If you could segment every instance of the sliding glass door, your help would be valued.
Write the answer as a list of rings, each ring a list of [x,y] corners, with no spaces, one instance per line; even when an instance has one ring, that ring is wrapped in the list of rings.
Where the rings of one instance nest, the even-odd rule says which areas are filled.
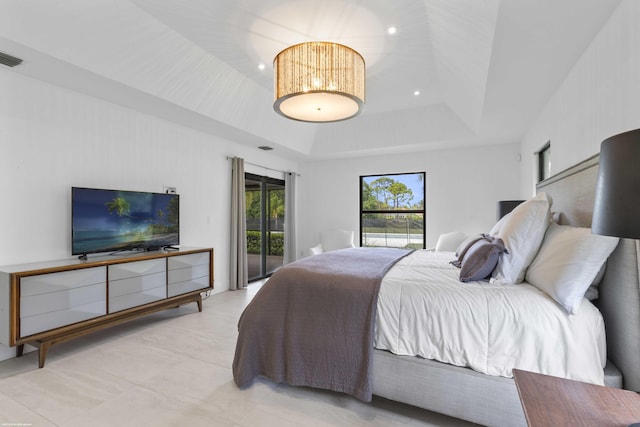
[[[283,180],[246,173],[245,178],[245,194],[246,208],[248,267],[249,281],[258,280],[269,276],[278,268],[283,265],[284,245],[284,210],[285,184]]]

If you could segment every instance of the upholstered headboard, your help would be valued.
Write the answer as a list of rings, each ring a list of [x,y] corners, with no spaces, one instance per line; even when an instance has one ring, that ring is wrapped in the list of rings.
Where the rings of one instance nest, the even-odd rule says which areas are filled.
[[[604,316],[607,338],[608,359],[622,372],[624,388],[640,392],[640,246],[638,240],[621,239],[619,245],[608,260],[605,275],[600,285],[599,299],[595,302]],[[598,169],[599,156],[596,155],[539,183],[536,191],[544,191],[553,198],[552,211],[559,214],[559,223],[590,228],[592,216]]]

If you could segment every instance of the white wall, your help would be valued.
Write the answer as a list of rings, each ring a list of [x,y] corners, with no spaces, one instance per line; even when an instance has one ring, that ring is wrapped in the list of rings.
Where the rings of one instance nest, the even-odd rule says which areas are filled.
[[[67,258],[71,257],[71,221],[70,190],[72,186],[162,192],[164,185],[176,187],[181,199],[181,243],[186,246],[205,246],[215,248],[214,293],[228,290],[229,238],[230,163],[226,156],[240,156],[251,162],[283,170],[295,169],[296,164],[252,148],[233,143],[110,103],[20,75],[4,67],[0,67],[0,180],[2,184],[0,218],[0,265],[6,265]],[[0,346],[0,360],[14,352]]]
[[[523,159],[521,172],[522,180],[522,192],[531,192],[537,178],[533,153],[541,148],[547,141],[551,140],[551,173],[555,174],[599,152],[601,142],[609,136],[640,127],[640,25],[640,0],[624,0],[589,46],[558,89],[524,139],[522,146]]]
[[[0,254],[0,265],[66,258],[71,257],[70,206],[70,187],[75,186],[162,192],[164,185],[176,186],[181,198],[181,243],[186,246],[211,246],[216,249],[215,270],[216,292],[228,289],[228,262],[230,162],[226,157],[238,155],[248,161],[286,170],[295,168],[296,164],[250,148],[43,82],[0,69],[0,93],[8,94],[0,99],[0,142],[1,146],[0,171],[4,186],[2,194]]]
[[[360,158],[304,162],[300,164],[300,172],[298,198],[299,213],[298,222],[298,255],[309,256],[309,248],[318,243],[318,231],[335,228],[355,230],[357,245],[359,229],[359,177],[363,175],[426,171],[426,219],[427,247],[434,247],[440,233],[458,230],[471,234],[489,231],[496,218],[496,201],[520,198],[519,163],[519,143],[484,147]]]

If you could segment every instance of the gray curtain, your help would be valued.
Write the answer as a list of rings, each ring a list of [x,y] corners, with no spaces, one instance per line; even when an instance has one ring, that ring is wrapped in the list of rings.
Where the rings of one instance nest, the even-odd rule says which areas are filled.
[[[295,222],[295,195],[296,173],[289,172],[285,174],[285,215],[284,234],[285,238],[284,247],[284,258],[283,262],[285,265],[296,260],[296,243]]]
[[[246,229],[245,190],[244,167],[244,159],[235,157],[232,162],[231,198],[230,251],[230,276],[229,289],[234,290],[245,289],[248,284],[248,271]]]

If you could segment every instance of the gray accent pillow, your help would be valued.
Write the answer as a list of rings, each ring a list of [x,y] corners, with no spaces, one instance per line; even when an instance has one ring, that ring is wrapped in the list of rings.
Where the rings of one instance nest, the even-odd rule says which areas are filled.
[[[590,286],[586,291],[585,296],[589,301],[593,301],[599,299],[599,285],[603,279],[606,268],[607,262],[605,262],[600,269]]]
[[[496,267],[499,257],[501,253],[507,252],[502,239],[493,236],[483,235],[480,239],[473,244],[469,249],[462,260],[460,275],[460,280],[463,282],[477,281],[486,279],[493,271]]]
[[[481,234],[469,237],[460,244],[456,250],[455,254],[457,259],[451,262],[451,264],[459,268],[460,268],[463,259],[465,255],[472,246],[479,240],[483,238],[484,234]]]

